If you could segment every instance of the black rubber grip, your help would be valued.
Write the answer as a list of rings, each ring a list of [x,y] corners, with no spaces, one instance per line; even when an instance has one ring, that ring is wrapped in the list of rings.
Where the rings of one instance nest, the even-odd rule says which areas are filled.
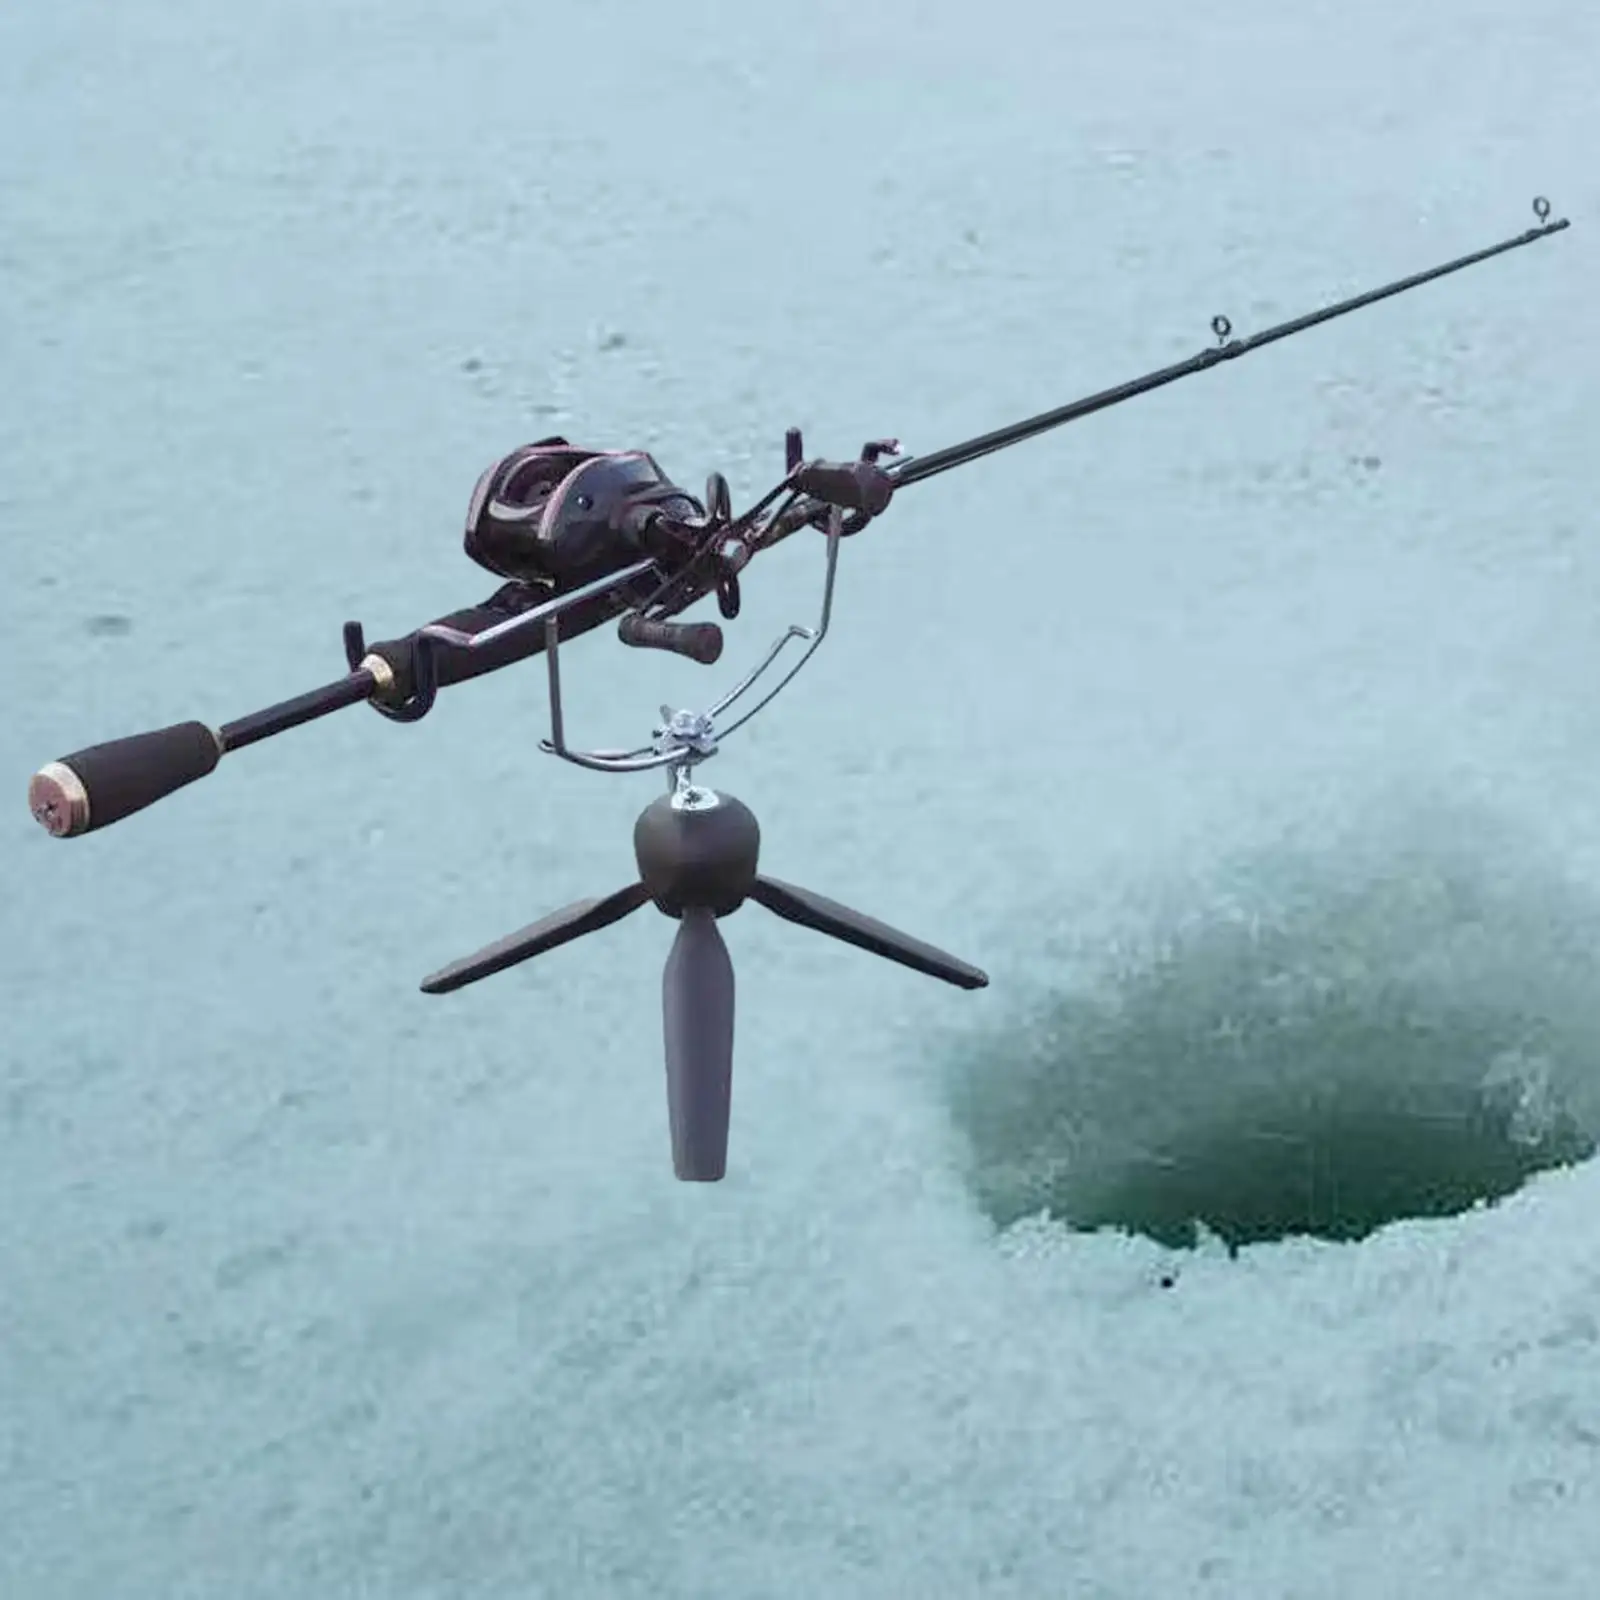
[[[722,629],[715,623],[679,623],[649,619],[633,614],[623,618],[618,627],[618,637],[623,643],[634,647],[665,650],[707,665],[714,663],[720,658],[724,643]]]
[[[39,820],[53,832],[77,834],[101,828],[127,817],[180,788],[212,772],[222,756],[216,733],[202,722],[192,721],[98,745],[61,758],[57,764],[76,776],[86,797],[86,816],[82,797],[62,792],[61,799],[70,814],[66,818],[40,815]],[[63,790],[46,768],[35,781],[36,786],[52,794]]]
[[[794,486],[804,493],[829,505],[873,515],[881,513],[890,503],[895,483],[885,470],[870,462],[836,463],[815,460],[800,467],[793,478]]]

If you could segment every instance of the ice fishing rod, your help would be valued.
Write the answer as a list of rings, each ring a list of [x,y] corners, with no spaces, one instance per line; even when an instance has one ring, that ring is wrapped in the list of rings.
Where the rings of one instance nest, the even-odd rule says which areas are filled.
[[[638,879],[612,895],[578,902],[434,974],[422,986],[430,994],[454,990],[608,925],[649,902],[681,924],[665,969],[663,996],[669,1111],[675,1172],[680,1178],[712,1182],[726,1170],[733,1031],[733,970],[716,923],[750,898],[784,918],[960,987],[981,988],[988,978],[975,967],[833,901],[759,873],[760,826],[743,802],[693,782],[694,769],[718,753],[720,743],[762,710],[811,658],[829,628],[841,540],[862,530],[906,487],[1567,228],[1542,197],[1533,202],[1538,225],[1505,241],[1240,339],[1224,315],[1211,320],[1217,343],[1186,360],[931,454],[903,457],[895,440],[871,441],[853,462],[806,460],[799,429],[787,432],[785,477],[749,509],[734,517],[727,480],[713,471],[699,500],[670,481],[646,451],[582,449],[557,436],[514,450],[482,474],[471,497],[464,536],[466,554],[507,581],[484,603],[436,620],[397,640],[368,645],[360,622],[344,624],[345,676],[217,728],[195,720],[86,748],[42,767],[28,786],[31,814],[55,837],[72,837],[107,827],[212,771],[225,754],[363,701],[394,721],[414,722],[432,710],[439,689],[540,653],[547,658],[550,727],[543,751],[594,771],[666,770],[669,789],[637,818],[634,840]],[[821,613],[816,626],[791,625],[750,673],[703,711],[663,710],[650,741],[628,749],[576,749],[567,741],[561,694],[560,645],[616,618],[621,642],[713,664],[723,652],[719,625],[673,619],[712,594],[725,621],[740,612],[740,575],[754,557],[806,526],[826,535]],[[764,695],[724,722],[795,640],[806,647]]]
[[[214,770],[221,756],[347,706],[367,701],[395,721],[415,721],[432,709],[438,689],[539,653],[620,616],[619,637],[632,646],[665,649],[710,664],[721,655],[722,631],[715,623],[672,623],[670,619],[713,593],[725,619],[738,615],[739,574],[752,558],[806,525],[824,528],[835,508],[846,514],[839,534],[854,534],[885,509],[896,491],[1568,228],[1542,196],[1533,203],[1538,226],[1498,243],[1239,339],[1224,315],[1211,322],[1218,343],[1187,359],[945,449],[880,465],[899,451],[895,441],[874,441],[852,462],[804,461],[799,430],[789,431],[785,478],[745,513],[732,517],[725,478],[713,472],[702,504],[670,482],[645,452],[583,450],[553,438],[511,453],[482,476],[473,496],[464,540],[469,556],[510,581],[484,604],[437,620],[398,640],[367,646],[360,623],[344,624],[347,674],[334,681],[216,728],[194,721],[89,747],[47,764],[30,783],[30,810],[50,834],[66,838],[109,826]],[[553,754],[571,756],[558,721],[547,744]],[[729,705],[771,666],[776,651],[726,700]],[[794,627],[783,638],[813,641],[819,630]],[[600,766],[618,764],[601,752]]]

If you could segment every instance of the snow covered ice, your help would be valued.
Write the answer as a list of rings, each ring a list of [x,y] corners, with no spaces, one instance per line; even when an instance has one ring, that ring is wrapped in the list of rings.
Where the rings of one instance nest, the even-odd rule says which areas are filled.
[[[1600,857],[1597,273],[1600,19],[1576,3],[1266,5],[839,4],[306,0],[64,0],[0,10],[0,606],[7,644],[0,1058],[0,1594],[21,1599],[423,1597],[1589,1596],[1600,1539]],[[741,981],[730,1177],[712,1189],[672,1181],[660,1063],[659,972],[671,928],[644,916],[448,999],[416,992],[440,962],[632,873],[629,830],[651,784],[591,776],[540,757],[542,675],[528,667],[459,688],[410,729],[358,709],[289,734],[115,830],[59,845],[24,814],[26,774],[63,750],[196,716],[219,722],[337,675],[345,617],[383,638],[489,593],[457,534],[476,474],[504,448],[550,433],[651,449],[684,485],[722,468],[742,503],[780,471],[785,426],[834,457],[886,433],[927,451],[1201,349],[1219,311],[1241,333],[1521,231],[1542,192],[1572,231],[910,491],[842,556],[835,634],[793,690],[720,758],[716,778],[761,816],[764,864],[979,962],[993,986],[964,995],[751,912],[726,926]],[[602,745],[646,736],[658,705],[704,697],[705,669],[615,649],[600,635],[571,652],[571,733]],[[817,602],[821,548],[798,538],[751,570],[719,683]]]

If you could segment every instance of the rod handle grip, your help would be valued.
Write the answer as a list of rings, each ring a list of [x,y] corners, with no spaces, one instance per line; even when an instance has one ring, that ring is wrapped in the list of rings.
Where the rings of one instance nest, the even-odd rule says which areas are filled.
[[[217,732],[201,722],[193,721],[92,746],[52,762],[35,774],[29,786],[29,806],[36,820],[55,837],[72,837],[110,825],[213,771],[224,750]]]

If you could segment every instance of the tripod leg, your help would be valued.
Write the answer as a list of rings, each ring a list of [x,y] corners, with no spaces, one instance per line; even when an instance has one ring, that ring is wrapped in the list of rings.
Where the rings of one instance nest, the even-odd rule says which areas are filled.
[[[494,943],[435,972],[421,983],[422,992],[433,994],[450,992],[614,923],[643,906],[651,897],[642,883],[636,883],[609,896],[578,901]]]
[[[711,911],[692,907],[685,910],[665,967],[662,986],[669,1121],[675,1174],[682,1181],[715,1182],[725,1177],[730,1117],[735,994],[733,964]]]
[[[837,902],[807,890],[764,876],[758,876],[749,896],[778,916],[967,990],[986,987],[989,980],[985,973],[953,956]]]

